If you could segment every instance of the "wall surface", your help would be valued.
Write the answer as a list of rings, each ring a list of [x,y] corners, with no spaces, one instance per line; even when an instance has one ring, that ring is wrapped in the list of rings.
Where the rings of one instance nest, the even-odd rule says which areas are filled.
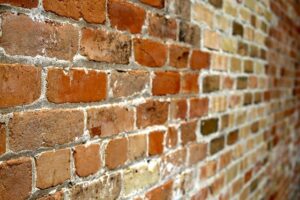
[[[258,200],[298,200],[300,188],[300,8],[298,0],[0,0],[0,200],[38,199],[43,200],[135,199],[165,200],[169,199]]]

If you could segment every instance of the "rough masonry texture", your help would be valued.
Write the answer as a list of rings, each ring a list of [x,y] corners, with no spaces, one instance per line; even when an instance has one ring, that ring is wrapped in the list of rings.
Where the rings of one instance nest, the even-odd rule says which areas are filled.
[[[92,200],[96,199],[107,200],[206,200],[300,200],[300,8],[298,0],[0,0],[0,200]]]

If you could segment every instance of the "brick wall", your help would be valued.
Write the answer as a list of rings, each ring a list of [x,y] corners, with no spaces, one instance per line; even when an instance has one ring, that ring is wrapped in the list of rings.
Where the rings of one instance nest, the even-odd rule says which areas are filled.
[[[141,199],[160,200],[175,199],[252,200],[299,199],[300,169],[300,71],[300,3],[294,0],[66,0],[0,0],[0,200],[37,199],[41,200],[82,199]]]

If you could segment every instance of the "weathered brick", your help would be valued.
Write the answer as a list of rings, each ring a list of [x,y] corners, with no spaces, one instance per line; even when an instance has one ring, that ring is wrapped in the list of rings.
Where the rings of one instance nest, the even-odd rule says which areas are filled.
[[[32,162],[30,158],[25,157],[21,157],[21,158],[6,161],[0,164],[0,199],[6,200],[11,199],[27,199],[30,197],[32,190]]]
[[[208,68],[210,65],[210,54],[206,52],[202,52],[201,50],[194,50],[192,53],[191,57],[190,64],[191,69],[195,69],[195,70],[199,69],[199,70]]]
[[[150,156],[162,154],[163,152],[164,136],[164,132],[162,131],[154,131],[149,134],[148,143],[148,152]]]
[[[196,25],[181,21],[179,27],[179,41],[182,42],[187,43],[193,46],[198,47],[200,46],[200,28]]]
[[[134,34],[136,33],[140,33],[146,17],[146,13],[145,10],[140,7],[128,2],[129,1],[121,0],[109,0],[108,5],[108,15],[112,26],[115,27],[120,30],[126,30]]]
[[[177,36],[177,24],[175,19],[171,19],[167,18],[162,15],[156,14],[151,14],[149,17],[149,22],[148,29],[149,35],[163,39],[169,39],[176,40]]]
[[[218,118],[211,118],[209,119],[205,119],[201,121],[201,132],[203,135],[207,135],[217,132],[218,128],[218,124],[219,120]]]
[[[0,108],[4,108],[14,106],[29,104],[33,102],[39,98],[41,91],[41,69],[30,65],[12,64],[0,64]]]
[[[105,0],[88,0],[90,1],[82,0],[70,0],[66,1],[54,0],[43,0],[43,6],[46,11],[49,11],[61,16],[73,18],[73,19],[78,20],[82,18],[88,22],[91,23],[104,23],[106,18],[106,4]]]
[[[84,125],[84,116],[82,111],[76,110],[58,110],[46,110],[14,113],[14,114],[9,124],[10,135],[9,139],[10,149],[13,151],[29,150],[33,150],[37,149],[41,147],[51,147],[58,144],[60,145],[72,142],[76,137],[80,137],[83,133]]]
[[[238,141],[239,137],[239,131],[238,129],[233,131],[232,131],[228,134],[227,139],[227,143],[228,145],[232,145],[236,143]]]
[[[153,95],[159,95],[159,96],[163,95],[172,94],[176,94],[179,92],[180,88],[180,75],[178,72],[168,71],[166,72],[155,72],[155,76],[152,83],[152,91]]]
[[[113,200],[118,198],[120,194],[121,190],[121,177],[119,173],[113,173],[115,174],[105,175],[101,176],[99,179],[92,181],[87,184],[88,183],[84,183],[77,185],[76,185],[71,189],[71,193],[70,197],[75,200],[88,199],[110,200]]]
[[[105,137],[117,134],[119,133],[133,130],[134,126],[134,114],[133,110],[126,107],[122,107],[114,106],[113,107],[93,108],[89,109],[87,112],[87,127],[92,137],[96,136]]]
[[[69,179],[70,179],[71,175],[69,174],[71,173],[70,166],[70,150],[68,149],[63,149],[61,150],[53,151],[49,152],[45,152],[38,156],[36,160],[37,179],[36,183],[36,187],[41,188],[39,189],[44,189],[58,185]]]
[[[247,88],[248,84],[248,78],[246,77],[238,77],[237,80],[237,86],[236,86],[238,90],[245,89]]]
[[[0,46],[4,48],[5,52],[10,55],[16,55],[35,56],[39,55],[54,58],[67,60],[71,60],[76,53],[78,49],[78,45],[79,33],[78,29],[73,26],[69,24],[60,24],[56,23],[44,22],[32,21],[32,19],[25,15],[21,14],[17,15],[9,13],[4,13],[1,15],[2,19],[2,24],[1,28],[2,32],[0,39]]]
[[[247,105],[252,104],[253,100],[253,98],[251,97],[253,97],[252,93],[245,93],[244,96],[244,103],[242,104]]]
[[[61,69],[56,68],[52,68],[48,70],[47,81],[47,97],[50,102],[59,103],[64,103],[71,102],[69,103],[90,102],[94,102],[103,100],[106,98],[107,88],[107,78],[105,73],[96,71],[94,70],[90,70],[86,71],[81,69],[71,69],[67,74]]]
[[[4,123],[0,123],[0,156],[6,152],[6,130],[5,125]]]
[[[162,167],[161,176],[163,177],[167,177],[171,175],[175,175],[182,166],[185,165],[187,156],[187,152],[186,148],[177,148],[176,150],[172,151],[169,152],[163,155],[162,160],[162,164],[161,169]]]
[[[181,92],[187,94],[197,94],[199,91],[198,79],[199,75],[198,73],[184,73],[182,77]]]
[[[105,164],[108,169],[114,169],[119,167],[125,163],[127,161],[128,157],[127,155],[128,151],[128,142],[127,138],[120,138],[118,139],[114,139],[110,141],[109,142],[106,147],[105,152]]]
[[[106,62],[108,63],[127,64],[129,63],[129,58],[131,54],[131,41],[130,37],[124,34],[116,32],[108,32],[103,30],[99,30],[83,28],[82,31],[82,36],[80,44],[80,53],[85,56],[89,59],[95,61]]]
[[[217,91],[220,89],[220,76],[216,75],[212,75],[204,77],[203,82],[203,86],[202,90],[204,93],[208,93],[212,92]]]
[[[167,56],[167,47],[163,44],[147,39],[134,39],[134,53],[135,59],[139,64],[150,67],[161,67],[166,64]]]
[[[168,13],[175,15],[176,15],[181,18],[189,21],[191,16],[191,1],[189,0],[169,0],[167,9]]]
[[[97,144],[92,144],[87,146],[85,145],[81,145],[76,147],[74,151],[74,157],[76,172],[77,175],[83,177],[88,176],[92,174],[94,174],[99,170],[101,166],[100,153],[100,146]]]
[[[166,147],[171,148],[175,147],[177,145],[178,139],[178,133],[176,128],[174,127],[168,127],[168,129],[166,139]]]
[[[192,165],[197,163],[205,158],[206,158],[207,154],[207,144],[203,143],[194,143],[189,146],[189,165]]]
[[[190,100],[190,118],[200,117],[204,116],[208,114],[208,110],[209,102],[208,98],[194,98]]]
[[[175,100],[171,101],[171,106],[170,110],[172,119],[185,119],[187,114],[187,101],[184,99],[177,99],[179,100]]]
[[[210,144],[210,154],[212,155],[220,151],[224,148],[224,145],[225,141],[224,136],[220,136],[220,137],[213,139]]]
[[[139,1],[145,4],[149,4],[148,5],[158,8],[163,8],[165,3],[165,0],[141,0]]]
[[[242,37],[243,37],[243,31],[244,33],[243,26],[241,24],[235,21],[234,21],[232,25],[233,35],[238,35]]]
[[[27,8],[34,8],[38,6],[38,0],[0,0],[0,4],[6,4],[14,6],[22,7]]]
[[[146,193],[145,197],[149,200],[156,200],[160,199],[165,200],[170,200],[172,197],[172,191],[173,181],[171,180],[169,181],[168,181],[162,185],[157,187]]]
[[[146,134],[141,134],[137,135],[131,135],[128,139],[128,159],[132,161],[137,160],[146,156],[146,152],[147,142]]]
[[[145,103],[141,104],[137,107],[137,124],[138,128],[144,128],[148,126],[157,125],[161,125],[165,123],[167,121],[168,117],[169,108],[169,103],[167,102],[163,102],[150,100]]]
[[[185,145],[190,142],[192,142],[196,140],[196,128],[197,124],[195,120],[194,122],[187,122],[180,125],[181,133],[181,140],[183,145]]]
[[[175,45],[171,45],[170,48],[170,58],[169,65],[176,68],[186,68],[188,63],[189,52],[189,48],[188,48],[181,46]]]

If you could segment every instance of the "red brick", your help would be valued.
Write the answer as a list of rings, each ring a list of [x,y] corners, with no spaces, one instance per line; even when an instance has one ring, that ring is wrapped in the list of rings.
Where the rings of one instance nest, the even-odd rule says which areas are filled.
[[[171,67],[172,66],[176,68],[186,68],[188,64],[189,50],[189,48],[184,47],[176,45],[171,45],[170,48],[170,59],[169,63]]]
[[[92,144],[88,146],[83,145],[77,146],[74,151],[74,157],[76,172],[77,175],[82,177],[89,176],[89,175],[97,173],[101,166],[100,153],[100,146],[97,144]]]
[[[147,139],[145,134],[140,134],[138,135],[134,135],[129,137],[128,140],[129,140],[128,147],[128,156],[129,160],[133,161],[144,157],[146,156]]]
[[[196,144],[191,144],[189,147],[189,165],[192,165],[197,163],[205,158],[206,158],[207,154],[207,144],[203,143],[194,143]]]
[[[133,70],[135,71],[127,71],[129,72],[121,71],[116,71],[112,72],[111,76],[110,87],[112,88],[113,96],[116,97],[124,97],[141,94],[145,91],[148,86],[149,88],[150,80],[150,76],[149,72],[145,71]]]
[[[163,8],[164,6],[165,0],[140,0],[142,3],[147,4],[154,7],[159,8]]]
[[[0,198],[1,200],[16,199],[28,199],[31,193],[32,187],[32,163],[30,158],[29,158],[22,157],[14,160],[9,160],[4,162],[0,164]]]
[[[168,200],[172,199],[172,191],[173,181],[171,180],[162,185],[151,190],[152,191],[147,192],[145,196],[147,200],[160,200],[158,199],[164,200]]]
[[[157,95],[161,96],[162,95],[172,94],[176,94],[179,92],[180,88],[180,75],[178,72],[168,71],[166,72],[155,72],[155,76],[153,80],[152,87],[152,91],[153,95]]]
[[[184,99],[179,99],[177,100],[172,100],[171,105],[171,115],[172,119],[185,119],[187,114],[187,101]]]
[[[149,17],[149,22],[148,29],[149,35],[163,39],[169,39],[176,40],[177,36],[177,27],[176,20],[174,19],[170,19],[158,14],[151,14]]]
[[[150,67],[161,67],[166,64],[167,56],[167,47],[163,44],[147,39],[134,39],[134,53],[135,59],[139,64]]]
[[[145,10],[137,6],[136,5],[124,0],[109,0],[108,7],[108,13],[111,25],[116,28],[120,30],[125,30],[130,32],[134,34],[136,33],[140,33],[145,20],[146,14]]]
[[[104,23],[106,18],[106,13],[105,15],[106,9],[106,1],[104,0],[69,0],[65,1],[57,0],[43,0],[43,6],[46,11],[48,11],[56,13],[56,14],[61,16],[73,18],[73,19],[78,20],[81,18],[90,23]]]
[[[22,7],[27,8],[34,8],[38,6],[38,0],[0,0],[0,4],[8,4],[14,6]]]
[[[0,156],[6,152],[6,133],[5,124],[1,123],[0,124]]]
[[[189,94],[197,93],[199,92],[198,79],[199,74],[197,73],[184,73],[182,78],[181,91],[182,93]]]
[[[203,52],[199,50],[194,50],[192,53],[190,61],[190,66],[192,69],[199,70],[209,68],[210,64],[210,54],[206,52]]]
[[[29,104],[33,102],[39,98],[41,91],[41,69],[30,65],[12,64],[0,64],[0,108]]]
[[[181,140],[183,145],[188,144],[186,143],[192,142],[196,140],[196,129],[197,123],[196,121],[194,122],[188,122],[181,124],[180,128],[181,130]]]
[[[43,197],[36,199],[39,200],[64,200],[64,193],[61,191],[57,192],[53,193],[55,194],[50,194],[44,195]]]
[[[150,156],[162,154],[163,152],[164,135],[164,132],[162,131],[154,131],[149,134],[149,135],[148,152]]]
[[[33,21],[27,16],[22,14],[16,15],[9,13],[2,13],[2,35],[0,38],[0,46],[4,48],[5,52],[10,55],[16,55],[35,56],[39,55],[54,58],[68,60],[72,60],[78,49],[78,44],[79,34],[78,29],[73,26],[69,24],[63,24]]]
[[[178,133],[176,128],[174,127],[168,127],[168,129],[166,139],[166,145],[168,148],[172,148],[176,147],[178,140]]]
[[[61,110],[49,110],[33,111],[21,113],[14,113],[13,117],[9,123],[10,134],[9,141],[11,151],[29,150],[33,150],[37,149],[41,147],[51,147],[58,144],[60,145],[72,142],[76,137],[80,137],[83,133],[84,123],[84,116],[82,111],[76,110]]]
[[[208,108],[209,102],[208,98],[194,98],[190,100],[190,118],[200,117],[204,116],[208,114]]]
[[[128,144],[127,138],[122,138],[118,139],[110,140],[106,147],[105,152],[105,164],[108,169],[114,169],[119,167],[124,164],[127,160]]]
[[[94,102],[103,100],[106,98],[107,82],[106,73],[100,72],[93,70],[89,70],[87,71],[79,69],[71,69],[67,75],[62,69],[55,68],[51,68],[48,72],[47,81],[47,97],[50,102],[59,103],[64,103],[68,102],[72,103],[87,102]]]
[[[144,128],[148,126],[156,125],[160,125],[165,124],[168,118],[168,113],[169,111],[168,106],[169,108],[169,103],[167,102],[163,102],[150,100],[145,103],[141,104],[137,107],[137,124],[138,128]]]
[[[223,89],[232,89],[234,84],[234,79],[228,76],[224,76],[226,77],[223,77],[223,83],[222,86],[223,84]]]
[[[70,179],[70,150],[68,149],[64,149],[60,150],[42,153],[41,155],[37,157],[36,161],[37,179],[36,186],[41,189],[45,189],[51,187],[61,184],[65,181],[69,179]]]
[[[129,58],[131,54],[131,40],[129,36],[116,32],[108,32],[103,30],[87,29],[86,28],[82,30],[82,38],[80,44],[80,54],[86,56],[90,60],[103,62],[121,64],[129,64]]]

